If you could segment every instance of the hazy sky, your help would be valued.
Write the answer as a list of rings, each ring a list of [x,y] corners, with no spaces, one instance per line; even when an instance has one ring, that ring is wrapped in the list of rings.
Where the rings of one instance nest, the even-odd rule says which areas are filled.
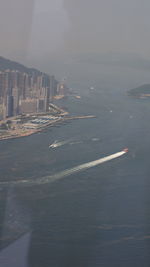
[[[26,53],[28,48],[29,38],[32,22],[32,20],[33,8],[34,8],[32,0],[0,0],[0,54],[3,56],[14,57],[24,57]],[[28,15],[28,20],[27,17],[27,13]]]
[[[69,22],[67,14],[63,6],[63,0],[35,0],[34,5],[33,22],[32,27],[32,31],[30,43],[30,49],[31,49],[30,53],[35,56],[46,57],[58,52],[61,53],[64,49],[65,41],[64,43],[66,31],[67,33],[69,29]]]
[[[85,51],[89,52],[91,51],[106,52],[110,51],[115,52],[133,52],[141,54],[150,56],[150,18],[149,14],[150,6],[150,0],[92,0],[64,0],[65,7],[69,16],[70,23],[71,27],[69,38],[69,48],[73,51]]]
[[[0,51],[0,55],[23,61],[26,57],[35,58],[51,58],[51,56],[66,53],[80,53],[87,52],[108,53],[106,52],[136,53],[144,56],[150,59],[150,15],[149,17],[150,4],[149,0],[74,0],[1,0],[0,17],[0,36],[1,40]]]

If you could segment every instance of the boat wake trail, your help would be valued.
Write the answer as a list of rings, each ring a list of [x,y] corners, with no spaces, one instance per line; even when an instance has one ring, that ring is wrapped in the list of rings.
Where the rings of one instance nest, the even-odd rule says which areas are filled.
[[[27,185],[31,186],[37,184],[47,184],[61,179],[71,175],[91,168],[112,160],[120,157],[127,153],[129,151],[126,149],[124,150],[116,153],[105,157],[97,160],[82,164],[77,166],[70,169],[65,170],[53,175],[49,176],[45,176],[41,178],[32,180],[25,180],[9,182],[1,182],[0,185],[18,185],[23,186]]]
[[[55,142],[49,145],[49,148],[57,148],[65,145],[70,143],[70,140],[57,142],[57,140],[55,140]]]
[[[49,145],[49,148],[55,149],[61,147],[65,145],[72,145],[70,146],[75,145],[81,144],[85,142],[87,142],[85,141],[87,140],[82,141],[83,140],[76,141],[72,141],[71,139],[67,139],[69,140],[59,141],[55,140],[54,142]],[[96,142],[100,141],[100,139],[98,138],[93,138],[89,140],[88,139],[87,141]]]

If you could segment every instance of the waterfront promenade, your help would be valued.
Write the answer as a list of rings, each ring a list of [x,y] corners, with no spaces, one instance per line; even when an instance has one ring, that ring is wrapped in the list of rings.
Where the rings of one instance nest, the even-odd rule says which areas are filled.
[[[10,118],[6,121],[1,121],[0,124],[0,141],[9,139],[13,139],[25,137],[41,132],[47,128],[50,127],[55,126],[58,124],[77,119],[88,119],[95,118],[95,116],[94,115],[80,116],[69,116],[68,112],[67,112],[60,108],[55,105],[51,104],[51,109],[52,107],[54,111],[55,109],[55,114],[52,114],[52,112],[48,112],[43,114],[32,114],[25,116],[19,116]],[[2,129],[2,125],[8,127],[7,129]],[[9,128],[8,125],[8,120],[9,122]]]

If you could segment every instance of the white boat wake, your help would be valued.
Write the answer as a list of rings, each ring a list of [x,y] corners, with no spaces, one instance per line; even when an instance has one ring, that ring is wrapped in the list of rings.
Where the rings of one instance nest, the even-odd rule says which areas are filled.
[[[82,144],[84,142],[82,141],[73,141],[75,142],[70,142],[69,145],[73,145]]]
[[[57,139],[55,142],[49,145],[49,148],[54,148],[61,147],[62,146],[70,143],[70,140],[57,142]]]
[[[81,140],[77,141],[72,141],[71,139],[69,140],[59,141],[55,140],[54,142],[49,145],[49,148],[53,148],[54,149],[68,144],[69,145],[75,145],[84,143],[85,142]],[[96,142],[97,142],[101,139],[97,138],[93,138],[89,141]]]
[[[97,142],[101,139],[98,138],[92,138],[92,142]]]
[[[91,168],[112,160],[118,158],[122,156],[128,152],[128,149],[124,149],[123,151],[101,158],[97,160],[82,164],[77,166],[70,169],[65,170],[50,176],[46,176],[38,179],[26,180],[17,181],[7,182],[1,182],[0,185],[24,185],[31,186],[36,184],[40,185],[41,184],[47,184],[61,179],[71,175]]]

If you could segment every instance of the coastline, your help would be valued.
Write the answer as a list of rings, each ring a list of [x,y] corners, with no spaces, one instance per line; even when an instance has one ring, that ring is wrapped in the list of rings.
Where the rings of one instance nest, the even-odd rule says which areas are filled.
[[[65,123],[63,122],[79,119],[86,119],[95,118],[97,117],[93,115],[77,116],[69,116],[69,113],[65,111],[57,106],[53,104],[50,104],[50,107],[59,112],[59,116],[52,120],[50,120],[46,123],[44,125],[40,124],[37,128],[33,129],[25,129],[27,130],[22,129],[23,127],[19,129],[19,128],[15,130],[6,130],[4,134],[5,135],[0,136],[0,141],[7,140],[15,139],[20,138],[31,136],[31,135],[39,133],[45,130],[46,128],[55,126],[56,125],[59,123]],[[39,114],[36,113],[31,115],[37,118],[40,118],[41,114]],[[51,116],[51,113],[49,112],[44,116]],[[15,120],[20,119],[20,116],[14,118],[17,119]],[[24,126],[25,126],[25,124],[21,124]],[[11,117],[10,119],[12,119]]]

